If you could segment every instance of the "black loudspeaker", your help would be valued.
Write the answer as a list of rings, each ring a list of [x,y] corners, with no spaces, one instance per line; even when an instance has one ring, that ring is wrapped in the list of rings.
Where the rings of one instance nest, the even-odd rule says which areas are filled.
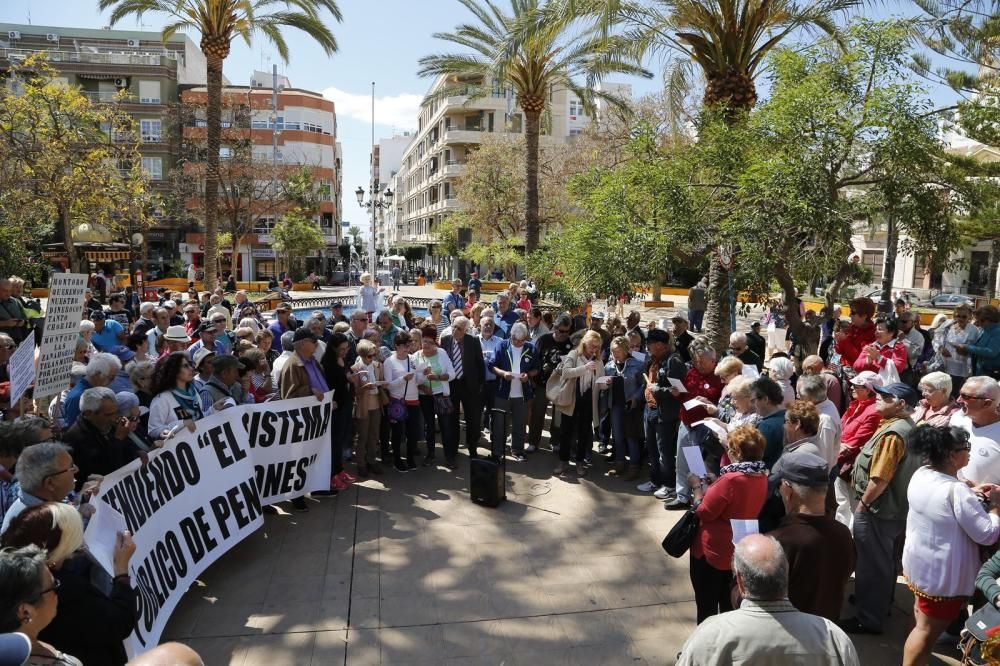
[[[484,506],[497,507],[501,501],[506,499],[505,492],[505,473],[502,465],[488,458],[475,458],[470,461],[470,494],[473,502]]]

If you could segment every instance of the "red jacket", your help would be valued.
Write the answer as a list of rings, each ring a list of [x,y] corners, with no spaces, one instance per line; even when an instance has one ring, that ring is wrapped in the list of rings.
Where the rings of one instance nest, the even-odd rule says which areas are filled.
[[[835,345],[835,351],[841,355],[841,362],[843,365],[852,366],[865,346],[875,341],[876,329],[874,323],[868,321],[868,325],[864,327],[858,327],[852,324],[847,329],[844,333],[844,338]]]
[[[872,362],[867,355],[863,353],[858,356],[853,365],[854,369],[859,373],[866,370],[878,373],[881,368],[885,367],[887,361],[890,359],[894,362],[898,373],[902,373],[907,367],[908,363],[906,345],[898,340],[893,340],[889,344],[879,347],[880,358],[876,361]]]
[[[835,468],[845,481],[849,481],[849,475],[855,460],[864,444],[871,438],[881,421],[881,416],[875,409],[876,398],[873,396],[865,400],[852,400],[842,418],[841,450],[838,456]]]
[[[730,472],[723,475],[708,488],[701,503],[696,510],[700,523],[691,548],[691,556],[703,558],[714,568],[724,571],[730,570],[734,551],[731,519],[756,519],[763,507],[767,495],[768,485],[767,475]]]
[[[678,398],[682,403],[700,396],[707,398],[712,403],[717,405],[721,397],[722,390],[724,386],[720,377],[714,374],[706,377],[692,367],[685,376],[683,383],[688,392],[680,394]],[[698,407],[692,410],[687,410],[682,406],[680,410],[680,418],[684,425],[689,426],[709,416],[706,408]]]

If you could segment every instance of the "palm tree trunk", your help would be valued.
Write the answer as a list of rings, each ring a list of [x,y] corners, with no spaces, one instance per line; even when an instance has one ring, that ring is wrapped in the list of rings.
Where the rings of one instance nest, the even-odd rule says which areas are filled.
[[[540,112],[525,110],[526,171],[525,210],[525,253],[530,254],[537,249],[539,242],[539,194],[538,189]]]
[[[207,141],[207,157],[205,181],[204,212],[205,233],[204,246],[204,288],[211,292],[216,286],[216,279],[218,272],[218,259],[217,255],[218,233],[217,204],[219,191],[219,155],[221,139],[221,100],[223,59],[209,55],[207,67],[207,102],[206,107]]]
[[[721,266],[714,256],[710,262],[707,307],[704,319],[704,336],[720,356],[724,353],[729,343],[729,336],[731,332],[730,311],[730,304],[728,290],[728,272]]]

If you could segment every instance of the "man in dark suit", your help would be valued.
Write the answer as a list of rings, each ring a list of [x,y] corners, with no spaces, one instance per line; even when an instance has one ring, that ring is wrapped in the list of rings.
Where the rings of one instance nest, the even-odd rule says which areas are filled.
[[[455,370],[455,375],[450,382],[450,390],[451,398],[456,407],[452,415],[453,440],[457,446],[460,440],[459,403],[464,411],[466,426],[466,443],[471,458],[476,457],[481,430],[482,399],[481,390],[485,380],[485,366],[482,348],[477,337],[467,334],[471,323],[467,317],[459,317],[452,323],[452,334],[441,337],[440,346],[442,351],[447,354]]]

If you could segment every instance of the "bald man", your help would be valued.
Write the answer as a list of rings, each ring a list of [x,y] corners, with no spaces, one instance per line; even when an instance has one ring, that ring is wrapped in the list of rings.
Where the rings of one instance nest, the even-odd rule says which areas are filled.
[[[204,666],[204,662],[194,650],[184,644],[173,642],[169,642],[160,645],[140,655],[128,662],[127,666]]]
[[[745,537],[736,545],[733,562],[737,586],[743,599],[739,609],[708,618],[695,630],[683,647],[678,666],[694,666],[736,663],[818,663],[846,666],[855,666],[860,663],[855,648],[846,634],[830,620],[798,611],[788,600],[788,561],[780,544],[772,536],[753,534]]]
[[[827,387],[827,397],[834,405],[837,409],[839,413],[842,417],[847,405],[844,400],[844,394],[840,379],[827,369],[821,357],[817,355],[809,355],[802,361],[802,369],[803,375],[816,375],[822,378]]]

